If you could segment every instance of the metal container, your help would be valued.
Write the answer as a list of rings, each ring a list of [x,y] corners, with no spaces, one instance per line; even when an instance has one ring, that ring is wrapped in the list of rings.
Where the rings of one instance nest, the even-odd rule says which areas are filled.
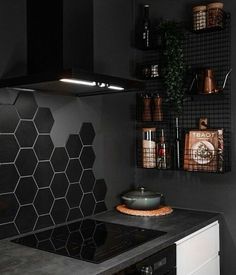
[[[142,160],[143,168],[155,168],[156,166],[156,128],[143,128],[142,131],[143,136],[142,143]]]
[[[122,199],[124,203],[127,207],[131,209],[142,210],[149,210],[158,209],[158,206],[159,208],[161,202],[162,194],[150,191],[146,191],[145,188],[142,187],[137,190],[131,191],[122,196]]]
[[[207,12],[207,7],[204,5],[199,5],[201,6],[197,6],[193,7],[193,30],[196,31],[202,30],[206,28],[207,22],[206,24]]]
[[[223,28],[224,24],[224,9],[223,11],[224,4],[221,2],[215,2],[207,5],[207,28]]]

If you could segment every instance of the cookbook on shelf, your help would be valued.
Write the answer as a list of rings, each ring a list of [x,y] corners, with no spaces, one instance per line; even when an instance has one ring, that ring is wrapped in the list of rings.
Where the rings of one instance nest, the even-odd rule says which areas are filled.
[[[191,171],[219,172],[223,172],[223,129],[209,130],[192,130],[188,132],[185,136],[184,162],[184,170]]]

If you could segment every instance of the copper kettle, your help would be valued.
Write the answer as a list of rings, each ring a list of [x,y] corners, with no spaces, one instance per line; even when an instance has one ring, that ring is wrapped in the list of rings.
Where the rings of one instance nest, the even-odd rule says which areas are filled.
[[[202,91],[204,94],[208,94],[217,92],[218,90],[216,86],[216,84],[213,71],[212,69],[205,69],[204,74],[203,88]]]
[[[194,86],[195,86],[195,89],[194,90],[198,93],[209,94],[221,92],[225,87],[228,77],[232,70],[232,69],[229,70],[225,76],[224,81],[224,82],[221,88],[219,88],[216,84],[215,78],[214,76],[214,72],[212,69],[206,68],[208,69],[202,69],[197,72],[192,82],[190,87],[190,91],[192,91]]]

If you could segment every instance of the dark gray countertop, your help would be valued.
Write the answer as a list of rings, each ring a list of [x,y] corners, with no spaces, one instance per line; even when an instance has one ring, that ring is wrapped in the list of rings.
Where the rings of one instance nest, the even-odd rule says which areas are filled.
[[[167,234],[146,243],[102,263],[98,264],[94,264],[54,254],[38,250],[13,243],[8,240],[4,240],[0,241],[0,275],[36,275],[65,275],[69,274],[72,275],[79,274],[83,275],[104,274],[112,274],[129,266],[155,253],[180,239],[205,226],[217,220],[220,216],[216,213],[202,212],[190,210],[178,209],[174,209],[173,213],[167,216],[159,217],[139,217],[123,215],[114,211],[110,211],[91,217],[99,220],[151,229],[163,231],[167,232]]]

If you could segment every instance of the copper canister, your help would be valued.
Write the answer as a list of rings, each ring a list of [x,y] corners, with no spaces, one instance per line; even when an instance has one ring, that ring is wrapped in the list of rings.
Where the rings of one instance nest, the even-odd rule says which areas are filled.
[[[224,13],[223,9],[224,5],[222,2],[215,2],[207,5],[207,28],[223,28],[224,18]]]

